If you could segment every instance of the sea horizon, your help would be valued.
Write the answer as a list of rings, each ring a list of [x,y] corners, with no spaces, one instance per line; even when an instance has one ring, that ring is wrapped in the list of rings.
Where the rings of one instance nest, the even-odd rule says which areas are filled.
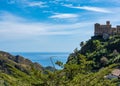
[[[36,62],[43,66],[43,67],[52,66],[53,67],[52,63],[51,63],[50,59],[52,56],[52,59],[56,68],[57,69],[61,68],[60,67],[56,65],[55,64],[56,61],[60,61],[64,63],[64,65],[67,61],[68,57],[70,53],[66,52],[10,52],[11,54],[15,56],[18,55],[19,55],[23,57],[32,61],[32,62]]]

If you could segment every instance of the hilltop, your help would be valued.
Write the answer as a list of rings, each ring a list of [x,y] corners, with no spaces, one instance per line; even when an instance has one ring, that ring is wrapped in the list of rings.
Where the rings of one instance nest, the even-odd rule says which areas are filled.
[[[76,54],[77,56],[77,54],[81,54],[85,56],[88,60],[90,60],[94,61],[94,63],[93,68],[95,69],[99,69],[103,67],[105,67],[114,63],[119,63],[120,61],[120,35],[114,35],[112,36],[111,36],[107,39],[105,39],[101,36],[94,36],[90,38],[92,39],[89,39],[89,40],[85,42],[81,42],[80,45],[81,45],[81,49],[79,50],[75,50],[75,52],[70,55],[68,59],[68,62],[66,63],[74,63],[76,64],[80,62],[78,61],[77,60]]]

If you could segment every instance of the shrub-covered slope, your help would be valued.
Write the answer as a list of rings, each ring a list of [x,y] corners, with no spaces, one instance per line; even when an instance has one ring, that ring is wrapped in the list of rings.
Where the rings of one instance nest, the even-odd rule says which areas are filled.
[[[78,59],[76,55],[79,54],[83,54],[81,55],[87,56],[85,57],[89,60],[92,60],[94,63],[93,68],[96,69],[96,68],[99,69],[103,67],[105,67],[111,64],[115,63],[119,63],[120,61],[120,37],[119,35],[116,35],[109,37],[109,39],[105,40],[101,37],[99,36],[100,37],[96,36],[92,37],[91,39],[85,42],[86,43],[81,42],[81,49],[79,50],[75,50],[75,52],[70,55],[68,59],[68,62],[66,63],[75,63],[75,64],[79,63]]]

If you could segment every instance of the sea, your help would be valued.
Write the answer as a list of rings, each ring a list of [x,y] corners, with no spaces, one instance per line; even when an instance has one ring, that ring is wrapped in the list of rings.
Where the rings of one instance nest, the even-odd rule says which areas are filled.
[[[11,54],[15,56],[18,55],[22,56],[27,59],[31,60],[32,62],[36,62],[43,66],[44,67],[45,67],[49,66],[54,67],[54,64],[56,69],[60,69],[61,68],[57,65],[55,65],[56,60],[57,61],[60,61],[64,63],[65,64],[67,60],[70,53],[66,52],[68,53],[64,52],[11,52]],[[52,59],[52,63],[51,61]]]

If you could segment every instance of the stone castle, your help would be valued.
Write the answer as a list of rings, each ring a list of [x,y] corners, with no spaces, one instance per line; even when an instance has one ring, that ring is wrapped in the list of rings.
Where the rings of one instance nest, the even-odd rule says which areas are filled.
[[[94,33],[95,36],[100,36],[109,35],[107,36],[113,35],[120,34],[120,25],[115,26],[117,27],[112,27],[112,24],[111,26],[110,21],[106,21],[106,24],[104,25],[102,25],[98,23],[97,22],[94,26],[95,31],[94,29],[95,32]]]

